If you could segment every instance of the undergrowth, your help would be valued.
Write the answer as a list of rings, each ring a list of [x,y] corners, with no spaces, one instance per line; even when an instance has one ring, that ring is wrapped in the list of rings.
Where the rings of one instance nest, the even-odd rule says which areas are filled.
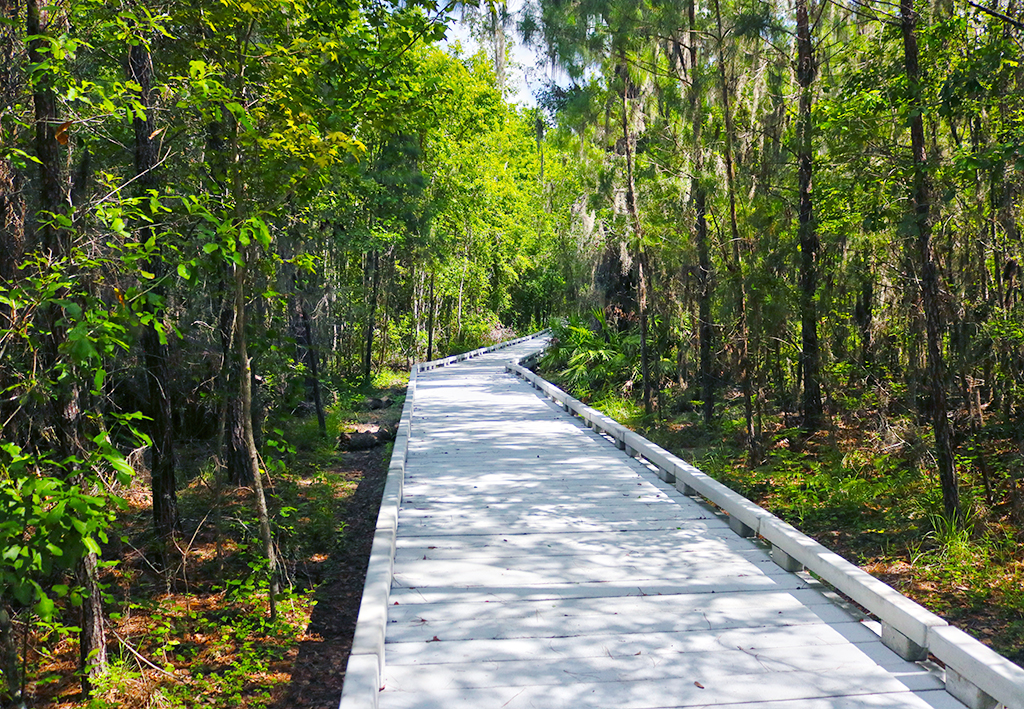
[[[208,442],[180,449],[187,486],[177,492],[182,528],[176,565],[170,574],[161,574],[145,551],[152,539],[149,490],[141,479],[124,493],[130,505],[119,521],[123,534],[104,550],[104,558],[120,560],[104,570],[105,606],[109,612],[110,672],[98,680],[92,698],[83,699],[78,685],[75,628],[62,626],[36,630],[38,653],[29,660],[29,696],[35,705],[54,708],[83,707],[90,709],[193,709],[283,709],[300,645],[318,639],[307,634],[317,589],[330,573],[331,554],[356,542],[349,535],[347,506],[362,479],[337,448],[338,432],[364,423],[397,423],[403,398],[404,377],[385,371],[368,385],[347,385],[336,390],[327,419],[327,436],[321,434],[315,416],[282,418],[267,424],[264,458],[268,502],[284,576],[275,622],[268,619],[266,595],[267,574],[251,489],[223,485],[218,503]],[[368,412],[362,400],[386,395],[395,401],[387,410]],[[75,618],[73,610],[66,607],[64,617]],[[372,455],[388,455],[383,446]]]

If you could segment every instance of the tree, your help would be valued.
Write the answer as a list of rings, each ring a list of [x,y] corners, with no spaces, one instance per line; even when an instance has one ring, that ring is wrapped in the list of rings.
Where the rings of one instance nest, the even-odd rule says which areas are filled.
[[[150,420],[149,434],[151,441],[151,479],[154,525],[160,544],[161,563],[166,571],[170,565],[170,550],[179,527],[176,490],[172,389],[166,328],[160,322],[161,314],[159,308],[166,294],[166,256],[158,251],[147,265],[158,285],[154,290],[157,302],[140,339],[143,350],[149,397],[147,414]],[[159,147],[156,138],[159,134],[153,116],[155,110],[153,64],[148,42],[154,29],[142,25],[140,34],[130,43],[126,65],[128,81],[136,85],[138,106],[133,119],[136,182],[139,193],[149,206],[137,231],[140,244],[159,243],[160,237],[153,225],[161,217],[157,197],[161,186],[157,171],[160,162]],[[141,25],[144,18],[134,18]]]
[[[820,426],[823,413],[820,386],[820,356],[817,332],[817,255],[819,243],[814,220],[811,191],[813,174],[812,115],[812,92],[816,69],[806,0],[796,0],[797,50],[796,71],[800,92],[797,132],[797,152],[799,183],[799,238],[801,259],[800,266],[800,309],[802,348],[800,361],[803,380],[802,412],[804,429],[812,433]]]
[[[18,145],[18,130],[14,114],[16,102],[21,92],[22,86],[19,27],[21,3],[14,0],[4,0],[0,5],[0,135],[5,146]],[[23,195],[23,178],[12,156],[6,150],[0,156],[0,280],[9,281],[15,277],[15,269],[21,258],[24,243],[25,203]]]
[[[959,493],[949,426],[945,379],[946,374],[941,342],[943,327],[939,298],[939,279],[932,246],[931,195],[928,179],[928,163],[923,116],[922,95],[916,25],[919,18],[913,7],[913,0],[900,0],[900,27],[903,40],[904,60],[910,106],[910,126],[913,161],[910,198],[911,216],[909,234],[914,240],[918,265],[920,269],[920,289],[926,325],[928,357],[929,412],[935,439],[936,456],[946,516],[951,520],[960,519]]]

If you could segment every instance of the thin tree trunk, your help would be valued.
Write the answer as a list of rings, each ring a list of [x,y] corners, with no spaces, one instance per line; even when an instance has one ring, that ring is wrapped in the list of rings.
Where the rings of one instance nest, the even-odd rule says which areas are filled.
[[[0,282],[10,282],[15,278],[22,255],[24,243],[25,204],[22,193],[22,177],[9,159],[0,158]]]
[[[620,52],[620,67],[623,83],[621,96],[623,137],[625,145],[627,181],[627,206],[631,218],[635,242],[637,273],[637,303],[640,326],[640,351],[643,398],[645,414],[649,416],[653,412],[648,344],[648,290],[646,260],[643,242],[643,235],[637,202],[634,171],[634,157],[630,124],[628,95],[630,82],[624,53]]]
[[[411,358],[414,362],[418,356],[418,348],[419,336],[421,332],[423,278],[421,273],[414,262],[411,268],[411,280],[414,284],[412,305],[413,309],[413,321],[414,333],[411,348]]]
[[[241,405],[241,414],[249,466],[253,480],[261,538],[268,563],[269,585],[268,597],[270,621],[276,620],[276,597],[278,593],[278,564],[270,527],[268,510],[265,497],[252,423],[252,372],[248,355],[245,328],[245,288],[247,265],[244,263],[236,266],[235,287],[235,338],[237,342],[240,367],[239,386],[239,397]]]
[[[0,705],[8,709],[24,709],[25,705],[21,686],[24,669],[19,660],[16,637],[8,605],[6,599],[0,599],[0,668],[3,672],[4,678],[4,687],[0,688]]]
[[[539,161],[539,181],[543,186],[544,180],[544,135],[545,129],[544,122],[539,112],[535,119],[535,130]]]
[[[457,333],[460,337],[462,333],[463,307],[463,301],[465,277],[468,266],[469,254],[469,246],[468,242],[472,240],[472,233],[471,229],[467,224],[467,234],[468,236],[466,254],[464,256],[463,268],[460,278],[457,315]]]
[[[229,411],[232,399],[227,393],[231,385],[230,374],[232,369],[235,326],[233,322],[234,308],[228,309],[227,302],[229,295],[222,286],[223,298],[221,306],[221,315],[222,357],[218,379],[222,396],[218,409],[218,418],[216,452],[214,459],[214,489],[213,522],[216,533],[215,548],[218,574],[223,574],[223,564],[222,541],[223,532],[221,504],[223,483],[225,479],[227,450],[226,443],[226,433]],[[224,321],[226,312],[231,319]]]
[[[733,158],[735,131],[732,113],[724,50],[724,33],[721,17],[719,0],[715,0],[714,6],[718,36],[718,57],[722,103],[725,125],[725,154],[730,230],[732,245],[733,262],[731,266],[737,285],[737,331],[739,340],[738,347],[741,388],[743,393],[747,443],[749,451],[752,455],[759,444],[755,437],[753,425],[752,392],[748,348],[748,330],[746,308],[746,286],[740,247],[741,242],[736,212],[735,181],[735,170]]]
[[[9,286],[16,278],[24,249],[26,206],[23,193],[24,175],[9,159],[0,156],[0,285]],[[22,4],[19,0],[0,0],[0,115],[10,115],[16,103],[22,98],[23,78],[21,70],[24,60],[19,28]],[[12,441],[25,418],[18,413],[19,402],[9,399],[0,403],[0,437]],[[11,144],[19,144],[21,128],[10,124],[6,133],[0,135],[0,142],[9,140]],[[0,303],[0,329],[10,328],[11,307]],[[0,378],[0,388],[8,392],[13,381],[5,376]]]
[[[433,357],[434,332],[435,314],[435,297],[434,293],[435,275],[433,269],[430,275],[429,290],[428,335],[427,352],[426,361],[432,361]]]
[[[860,271],[862,280],[859,286],[856,298],[854,314],[854,319],[860,331],[861,347],[861,365],[867,373],[867,379],[868,383],[874,383],[873,365],[872,327],[874,303],[874,284],[870,262],[861,262]]]
[[[22,191],[22,176],[9,159],[0,157],[0,282],[13,280],[17,266],[20,262],[24,245],[25,203]],[[0,0],[0,114],[7,113],[21,97],[22,78],[19,68],[22,62],[18,55],[19,51],[18,27],[22,3],[18,0]],[[13,127],[8,137],[13,141],[16,137]]]
[[[60,124],[55,94],[46,73],[33,84],[33,101],[35,112],[35,150],[38,163],[39,182],[37,189],[40,211],[56,213],[66,211],[67,203],[67,189],[61,149],[62,143],[57,140],[56,133]],[[49,44],[45,39],[49,26],[48,7],[40,5],[38,0],[27,0],[27,17],[26,30],[31,39],[28,45],[29,64],[38,65],[50,59]],[[48,219],[40,227],[38,233],[38,245],[53,255],[64,255],[70,250],[70,236],[66,230],[59,229]]]
[[[372,269],[370,298],[366,334],[364,368],[364,381],[369,382],[372,376],[372,352],[379,283],[379,268],[377,251],[375,250],[368,255],[368,267]]]
[[[235,265],[234,280],[234,336],[238,349],[239,399],[248,469],[251,473],[256,500],[260,533],[268,566],[268,600],[270,621],[275,622],[277,615],[276,601],[279,589],[278,563],[270,525],[254,431],[252,414],[253,396],[252,386],[253,374],[247,348],[246,325],[246,293],[249,258],[253,245],[239,249],[240,262]],[[236,223],[241,224],[245,217],[242,155],[239,138],[239,123],[235,119],[231,136],[231,189]],[[244,66],[240,61],[237,74],[238,96],[244,96],[245,91]],[[254,27],[251,23],[248,29],[250,34]]]
[[[489,10],[490,14],[492,37],[493,41],[496,85],[501,93],[505,91],[505,50],[506,40],[504,23],[502,15],[505,6],[492,5]]]
[[[709,253],[706,214],[706,191],[700,185],[694,194],[694,204],[696,212],[696,225],[698,260],[700,372],[703,417],[705,426],[710,426],[713,420],[714,410],[715,386],[713,355],[714,325],[711,312],[712,278],[712,270]]]
[[[218,377],[218,385],[221,398],[218,414],[218,439],[215,475],[220,474],[215,483],[215,493],[220,500],[220,485],[225,482],[240,486],[251,485],[246,458],[241,410],[238,400],[238,359],[234,356],[235,346],[234,298],[230,263],[223,263],[219,291],[222,297],[219,322],[222,351],[221,367]],[[226,120],[209,122],[206,127],[206,146],[205,160],[209,182],[206,190],[226,201],[230,193],[228,171],[228,126]],[[218,525],[220,518],[220,509],[218,505],[215,514]],[[226,118],[229,114],[222,106],[220,114]]]
[[[910,198],[914,219],[914,229],[920,273],[922,304],[924,310],[927,340],[927,378],[930,395],[929,407],[935,439],[936,455],[946,517],[951,520],[959,520],[960,514],[958,483],[954,460],[951,434],[947,416],[947,402],[945,382],[945,366],[941,346],[943,322],[940,309],[939,278],[933,251],[930,211],[931,200],[922,109],[923,102],[916,31],[917,15],[913,8],[913,0],[901,0],[900,12],[906,71],[911,99],[910,122],[913,159],[913,184]]]
[[[304,330],[307,365],[310,375],[307,380],[311,387],[318,421],[318,426],[322,436],[326,436],[326,427],[325,414],[323,406],[319,381],[318,360],[317,352],[314,343],[310,321],[303,297],[299,294],[299,301],[300,315]]]
[[[799,197],[800,291],[803,389],[802,406],[802,426],[809,433],[820,429],[823,412],[820,385],[820,352],[817,331],[817,309],[815,297],[817,288],[817,258],[819,243],[812,207],[813,148],[812,143],[812,86],[816,73],[806,0],[796,0],[797,40],[797,79],[801,88],[797,132],[797,146]]]
[[[383,301],[382,306],[383,314],[381,319],[380,336],[380,343],[378,359],[381,366],[385,366],[387,362],[388,346],[389,343],[388,332],[391,319],[391,290],[388,286],[394,283],[394,260],[386,258],[386,273],[388,277],[385,281],[385,285],[383,289]]]
[[[687,6],[689,27],[690,85],[690,97],[693,125],[693,142],[695,158],[694,175],[691,184],[695,214],[695,231],[698,260],[698,300],[700,369],[702,408],[705,426],[710,426],[713,420],[714,402],[713,343],[714,329],[711,312],[712,272],[708,242],[706,198],[706,189],[701,180],[704,167],[704,152],[702,142],[704,115],[703,106],[702,85],[697,72],[697,46],[699,35],[696,24],[695,8],[696,0],[690,0]]]
[[[161,560],[165,572],[171,565],[170,554],[179,525],[176,493],[174,435],[171,395],[171,380],[168,362],[168,346],[161,338],[154,323],[144,327],[141,339],[149,388],[148,414],[150,418],[152,510]],[[158,188],[156,169],[159,159],[158,146],[154,139],[153,104],[153,68],[151,56],[144,43],[140,42],[130,47],[128,61],[128,79],[139,85],[138,99],[146,113],[144,117],[136,116],[134,120],[136,173],[139,188],[144,193]],[[156,294],[163,296],[166,290],[160,283],[166,269],[163,259],[158,255],[149,262],[149,270],[156,275]],[[152,222],[140,227],[138,241],[143,244],[156,235]]]
[[[234,354],[237,347],[237,324],[235,320],[234,295],[233,290],[225,292],[220,319],[223,365],[220,377],[221,390],[224,398],[222,405],[224,445],[223,463],[226,470],[226,480],[234,485],[245,486],[254,484],[248,460],[248,455],[242,418],[242,406],[240,401],[238,379],[241,375],[239,360]],[[231,264],[224,264],[225,273],[231,268]]]
[[[651,374],[650,369],[650,355],[648,343],[649,338],[648,334],[649,326],[648,299],[649,301],[647,254],[641,247],[638,251],[637,256],[638,291],[638,306],[640,314],[640,346],[641,372],[643,383],[643,399],[645,414],[649,416],[653,411]]]
[[[39,174],[38,192],[40,212],[57,214],[67,212],[67,177],[62,158],[62,142],[57,140],[58,117],[56,97],[49,78],[43,76],[33,87],[33,101],[35,112],[35,148]],[[87,695],[91,692],[93,679],[107,671],[107,658],[103,624],[102,603],[98,581],[98,558],[90,551],[77,564],[77,576],[85,591],[81,608],[79,640],[83,691]],[[57,380],[52,383],[55,391],[50,409],[50,415],[55,434],[58,459],[65,459],[78,451],[80,410],[77,386],[68,387]],[[30,64],[39,64],[50,59],[49,46],[45,39],[50,29],[49,11],[35,0],[27,0],[26,31],[33,38],[29,43],[28,52]],[[55,259],[68,257],[71,246],[70,234],[44,217],[37,230],[37,244]],[[45,331],[49,333],[43,348],[46,367],[52,373],[60,358],[59,350],[66,334],[58,324],[59,315],[55,307],[49,307],[41,315]],[[66,473],[73,477],[74,470]]]
[[[87,552],[77,565],[76,572],[78,582],[83,588],[83,600],[80,612],[80,665],[83,670],[82,681],[83,692],[87,695],[92,692],[94,679],[106,673],[108,665],[105,637],[105,625],[98,576],[98,556],[92,552]]]

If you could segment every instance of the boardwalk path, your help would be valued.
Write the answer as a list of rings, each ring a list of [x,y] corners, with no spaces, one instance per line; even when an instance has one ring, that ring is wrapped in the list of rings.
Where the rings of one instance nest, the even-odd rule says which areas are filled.
[[[533,342],[419,375],[387,624],[381,709],[565,709],[718,706],[817,709],[963,707],[943,690],[943,681],[917,664],[905,662],[882,645],[877,635],[800,577],[779,568],[761,546],[735,535],[710,508],[680,493],[512,375],[506,374],[502,363],[539,346]]]

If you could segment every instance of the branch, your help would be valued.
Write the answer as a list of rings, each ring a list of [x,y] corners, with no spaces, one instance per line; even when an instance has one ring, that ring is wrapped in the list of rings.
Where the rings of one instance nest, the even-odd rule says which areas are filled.
[[[107,627],[110,631],[124,647],[130,651],[137,659],[143,662],[153,669],[157,670],[167,676],[174,678],[176,677],[173,673],[169,672],[162,668],[161,668],[138,652],[123,638],[112,628]]]
[[[967,0],[967,4],[981,11],[1007,23],[1018,29],[1024,29],[1024,23],[1019,22],[1000,12],[983,6],[974,2],[971,0]]]

